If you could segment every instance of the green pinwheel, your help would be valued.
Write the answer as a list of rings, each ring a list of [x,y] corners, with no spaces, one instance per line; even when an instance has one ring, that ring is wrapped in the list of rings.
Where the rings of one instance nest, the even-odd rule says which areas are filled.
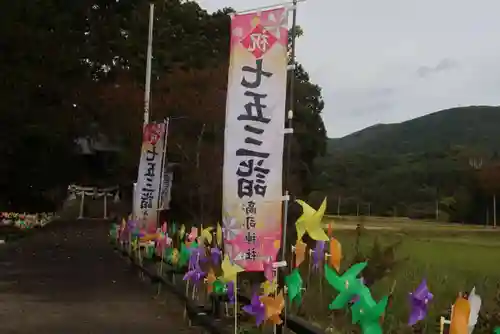
[[[149,244],[145,246],[145,252],[144,254],[145,258],[150,259],[152,259],[154,257],[155,251],[155,245],[153,244]]]
[[[359,300],[351,307],[352,319],[352,323],[360,325],[363,334],[382,334],[382,329],[380,325],[380,318],[385,311],[388,301],[388,297],[386,296],[377,303],[374,300],[368,287],[363,286],[359,294]]]
[[[171,259],[171,255],[173,250],[170,246],[169,248],[165,248],[164,251],[164,259]]]
[[[218,279],[213,282],[213,292],[217,295],[223,295],[227,292],[227,288],[226,284],[219,279]]]
[[[299,268],[295,268],[289,275],[285,277],[285,282],[290,303],[297,302],[295,303],[300,304],[302,300],[302,293],[303,281],[300,273]]]
[[[181,244],[180,249],[179,255],[179,259],[177,263],[177,266],[181,268],[187,265],[188,262],[190,257],[190,252],[188,248],[185,244]]]
[[[500,334],[500,327],[496,327],[494,330],[494,334]]]
[[[325,264],[324,269],[326,279],[331,286],[339,292],[337,296],[329,306],[330,310],[340,309],[346,306],[348,302],[358,295],[364,286],[360,279],[357,277],[366,266],[367,262],[363,262],[351,266],[343,275],[339,276],[336,271]]]
[[[113,224],[110,229],[109,234],[110,240],[115,241],[117,240],[118,236],[119,225],[115,224]]]

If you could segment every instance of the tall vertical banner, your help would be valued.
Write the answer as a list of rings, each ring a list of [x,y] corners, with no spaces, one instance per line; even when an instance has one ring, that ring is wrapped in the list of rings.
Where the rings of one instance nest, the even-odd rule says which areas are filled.
[[[140,227],[149,231],[155,231],[157,226],[159,200],[162,175],[163,171],[162,166],[162,161],[166,146],[166,123],[152,123],[144,126],[140,160],[138,172],[137,184],[135,187],[134,213],[138,222]]]
[[[281,7],[273,9],[233,15],[231,19],[231,33],[230,62],[227,95],[223,176],[223,221],[225,237],[225,252],[231,260],[237,263],[248,271],[262,271],[264,261],[275,261],[280,247],[283,191],[282,179],[287,68],[288,22],[288,8]]]
[[[165,169],[161,194],[161,204],[160,208],[163,210],[169,210],[170,208],[171,195],[171,191],[173,179],[173,172],[166,165]]]

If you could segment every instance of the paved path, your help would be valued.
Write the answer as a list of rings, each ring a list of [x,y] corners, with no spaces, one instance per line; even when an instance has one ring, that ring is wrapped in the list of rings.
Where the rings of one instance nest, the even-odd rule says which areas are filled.
[[[176,298],[168,295],[155,299],[155,288],[149,283],[141,282],[137,275],[132,272],[129,265],[112,249],[107,240],[108,223],[96,221],[58,222],[44,230],[15,244],[0,245],[0,333],[78,334],[143,333],[199,333],[199,329],[189,328],[182,319],[183,310]]]

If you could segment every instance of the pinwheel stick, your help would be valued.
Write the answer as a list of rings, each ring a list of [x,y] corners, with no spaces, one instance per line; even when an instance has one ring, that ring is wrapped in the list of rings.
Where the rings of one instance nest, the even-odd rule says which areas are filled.
[[[451,322],[452,321],[445,319],[442,315],[440,318],[440,334],[443,334],[444,332],[444,326],[445,324],[449,325]]]
[[[234,294],[234,333],[237,334],[239,333],[238,326],[238,299],[237,288],[235,287],[239,286],[237,284],[237,277],[235,278],[235,282]]]
[[[164,252],[162,248],[161,254],[161,258],[159,264],[157,264],[158,268],[158,272],[157,273],[158,277],[162,277],[163,275],[163,270]],[[159,296],[161,292],[162,284],[158,284],[157,287],[157,296]]]
[[[185,283],[185,294],[187,298],[189,295],[189,280],[186,280]],[[183,317],[184,320],[186,320],[187,314],[187,308],[184,308]]]

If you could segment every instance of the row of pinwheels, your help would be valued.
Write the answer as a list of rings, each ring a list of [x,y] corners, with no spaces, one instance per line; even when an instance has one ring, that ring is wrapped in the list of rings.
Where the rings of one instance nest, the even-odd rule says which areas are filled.
[[[266,322],[276,325],[282,323],[281,314],[285,305],[285,295],[291,304],[301,304],[304,284],[300,269],[308,255],[309,275],[311,271],[323,271],[326,281],[339,293],[329,306],[330,311],[349,307],[353,324],[358,324],[364,334],[375,334],[382,333],[382,324],[389,298],[385,296],[379,302],[375,301],[369,288],[365,285],[362,277],[358,277],[369,263],[365,262],[354,264],[341,274],[342,248],[340,242],[333,237],[331,224],[326,230],[322,222],[326,207],[326,198],[317,211],[305,202],[298,200],[303,209],[303,215],[296,221],[297,241],[291,248],[293,258],[290,272],[285,278],[285,287],[278,292],[276,267],[270,261],[264,262],[264,275],[266,279],[259,288],[255,288],[249,305],[244,305],[243,310],[253,316],[258,327]],[[111,237],[123,245],[128,245],[130,252],[137,252],[142,249],[146,257],[158,256],[174,267],[187,269],[184,280],[193,286],[193,297],[203,283],[206,287],[206,291],[224,297],[237,311],[237,274],[245,270],[223,255],[222,229],[220,225],[199,230],[193,226],[188,234],[183,224],[178,229],[174,222],[169,226],[165,223],[154,234],[141,231],[133,221],[129,220],[113,227],[110,233]],[[450,333],[472,332],[476,323],[482,299],[472,290],[468,296],[459,296],[455,302],[450,320],[442,319],[442,327],[446,324],[450,324]],[[416,290],[408,295],[411,309],[408,325],[412,326],[425,318],[429,303],[434,299],[424,279]],[[313,249],[308,249],[302,238],[307,234],[316,243]]]
[[[38,226],[43,226],[53,220],[55,214],[51,213],[29,214],[24,213],[2,212],[0,215],[0,225],[5,226],[14,226],[20,229],[27,229],[32,228]]]
[[[213,293],[224,298],[226,302],[233,305],[234,309],[238,311],[237,298],[237,275],[245,270],[233,262],[227,255],[223,256],[223,230],[219,224],[215,228],[211,227],[199,229],[193,226],[188,234],[184,225],[179,227],[174,223],[163,223],[162,227],[153,233],[148,233],[140,230],[134,221],[122,221],[121,225],[114,224],[110,231],[111,239],[128,248],[130,252],[134,252],[139,255],[141,248],[143,256],[148,257],[157,256],[172,266],[179,268],[187,268],[183,279],[187,282],[186,289],[186,294],[190,283],[193,289],[193,296],[200,291],[200,285],[205,285],[207,293]],[[243,307],[244,311],[256,316],[258,324],[267,321],[276,324],[281,323],[280,315],[284,306],[284,295],[276,293],[276,282],[273,272],[272,265],[269,261],[265,266],[265,272],[268,280],[261,285],[264,294],[260,297],[253,297],[251,304]],[[258,305],[261,312],[256,311],[256,298],[258,298]],[[233,316],[238,316],[236,311]]]

